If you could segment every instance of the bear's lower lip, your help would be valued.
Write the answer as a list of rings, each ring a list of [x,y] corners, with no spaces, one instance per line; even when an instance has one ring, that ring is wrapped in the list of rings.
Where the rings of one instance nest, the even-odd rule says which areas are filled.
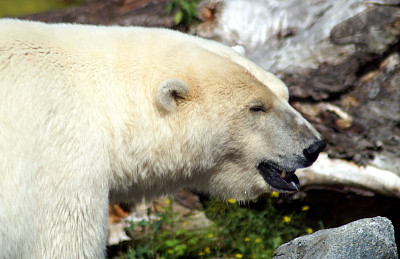
[[[275,166],[267,162],[263,162],[258,165],[258,169],[260,173],[263,177],[266,182],[274,188],[280,191],[287,191],[291,192],[298,191],[300,187],[299,180],[295,174],[294,175],[295,170],[290,171],[282,170],[284,169],[279,169]]]

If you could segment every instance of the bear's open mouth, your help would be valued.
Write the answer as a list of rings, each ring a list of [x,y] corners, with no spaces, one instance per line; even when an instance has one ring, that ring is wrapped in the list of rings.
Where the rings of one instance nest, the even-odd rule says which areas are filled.
[[[281,169],[278,167],[267,162],[263,162],[258,165],[258,169],[260,173],[268,184],[280,191],[298,191],[300,187],[298,177],[294,174],[296,170],[289,170]]]

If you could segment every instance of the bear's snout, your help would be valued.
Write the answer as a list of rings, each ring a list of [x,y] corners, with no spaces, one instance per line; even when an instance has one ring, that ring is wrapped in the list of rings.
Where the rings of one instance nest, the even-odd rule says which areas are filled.
[[[324,141],[320,139],[318,140],[317,140],[307,148],[303,150],[303,153],[306,159],[307,159],[308,165],[310,165],[315,162],[318,157],[319,153],[323,151],[325,149],[326,145],[325,141]]]

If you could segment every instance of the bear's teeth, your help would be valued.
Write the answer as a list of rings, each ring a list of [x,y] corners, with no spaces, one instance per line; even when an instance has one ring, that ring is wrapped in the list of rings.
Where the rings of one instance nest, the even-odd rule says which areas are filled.
[[[281,173],[280,177],[283,179],[286,178],[287,174],[285,170],[284,169]]]

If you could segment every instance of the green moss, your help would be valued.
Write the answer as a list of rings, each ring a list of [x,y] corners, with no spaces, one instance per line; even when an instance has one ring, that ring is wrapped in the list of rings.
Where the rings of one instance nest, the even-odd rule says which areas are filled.
[[[167,13],[174,13],[174,21],[176,25],[182,24],[188,26],[189,26],[198,22],[199,21],[197,11],[197,6],[198,0],[172,0],[167,6]]]

